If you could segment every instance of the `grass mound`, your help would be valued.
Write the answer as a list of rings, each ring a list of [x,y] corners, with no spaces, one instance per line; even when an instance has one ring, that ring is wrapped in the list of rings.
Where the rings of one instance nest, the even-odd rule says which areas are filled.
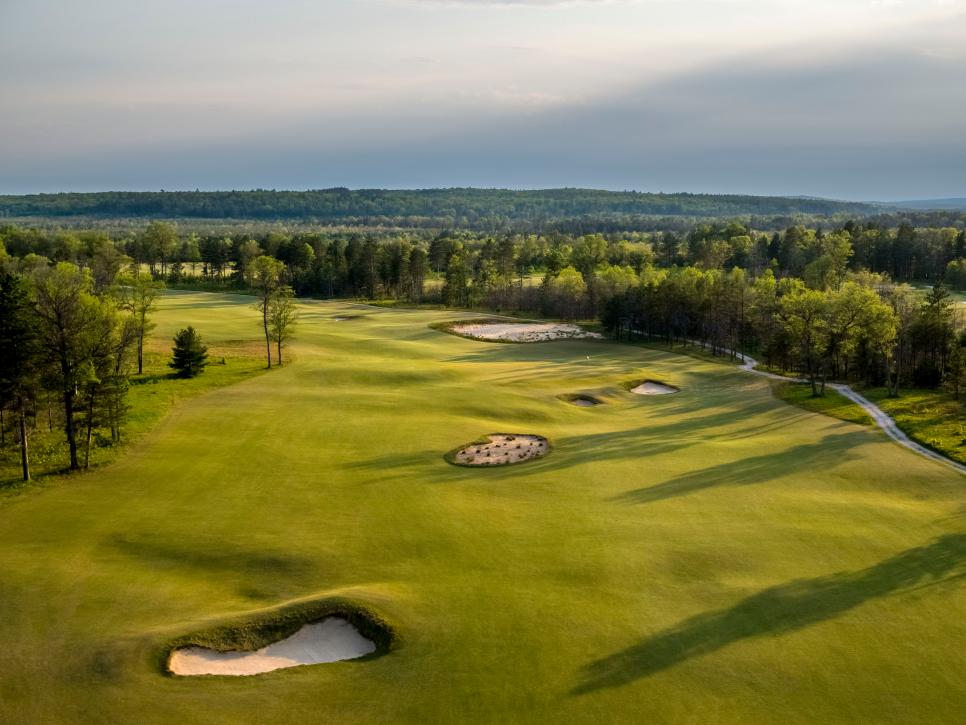
[[[374,643],[377,650],[367,657],[379,656],[389,651],[396,640],[396,631],[385,619],[371,610],[351,601],[339,598],[331,598],[318,601],[293,604],[274,611],[232,620],[207,629],[181,636],[167,643],[159,655],[159,667],[165,674],[173,676],[168,667],[169,659],[175,650],[194,646],[222,652],[241,651],[254,651],[289,637],[297,632],[305,625],[315,623],[331,617],[340,617],[355,627],[359,633]]]

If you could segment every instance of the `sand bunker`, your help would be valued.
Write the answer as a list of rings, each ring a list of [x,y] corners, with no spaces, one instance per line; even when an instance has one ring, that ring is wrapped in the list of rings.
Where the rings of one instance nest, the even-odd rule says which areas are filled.
[[[630,392],[640,395],[650,396],[671,394],[680,392],[678,388],[654,381],[644,381],[644,382],[632,388]]]
[[[453,462],[463,465],[477,466],[504,465],[520,463],[542,457],[549,452],[549,443],[546,438],[537,435],[501,434],[487,435],[488,442],[474,443],[460,449],[452,456]]]
[[[454,333],[475,339],[490,341],[523,342],[538,342],[567,339],[594,338],[603,338],[601,334],[587,331],[574,324],[550,323],[537,323],[490,322],[478,323],[454,324],[451,329]]]
[[[197,646],[176,649],[170,656],[168,666],[170,671],[177,675],[224,675],[235,676],[252,675],[295,666],[325,663],[358,658],[374,652],[376,648],[375,643],[365,637],[348,621],[339,617],[329,617],[320,622],[305,625],[293,635],[255,651],[241,651],[221,652]]]
[[[602,401],[589,395],[574,395],[562,398],[567,402],[578,407],[594,407],[602,404]]]

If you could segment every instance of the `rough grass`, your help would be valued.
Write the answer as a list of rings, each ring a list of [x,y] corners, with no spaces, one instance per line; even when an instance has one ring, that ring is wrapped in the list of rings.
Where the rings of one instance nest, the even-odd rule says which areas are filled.
[[[454,311],[374,310],[348,325],[330,317],[359,310],[346,303],[301,302],[295,364],[181,401],[123,458],[90,474],[0,502],[0,722],[21,723],[480,723],[947,723],[960,721],[966,700],[966,561],[963,477],[890,441],[879,430],[812,413],[775,399],[768,382],[726,366],[637,346],[578,340],[549,345],[485,345],[428,330],[427,324],[454,318]],[[400,635],[385,656],[281,670],[250,678],[165,678],[157,666],[157,651],[177,637],[302,602],[342,598],[379,613]],[[258,321],[249,297],[181,293],[165,295],[156,337],[167,342],[177,328],[192,323],[212,345],[249,338]],[[530,464],[482,472],[448,465],[441,457],[455,443],[497,430],[536,431],[554,441],[553,455]],[[679,384],[684,392],[645,406],[618,389],[620,381],[645,375]],[[574,390],[599,391],[609,402],[592,413],[562,404],[557,396]]]
[[[127,403],[129,407],[127,418],[122,426],[120,443],[112,443],[108,429],[95,429],[90,456],[90,468],[96,468],[115,460],[132,444],[137,442],[148,432],[179,402],[215,389],[245,380],[266,370],[264,358],[258,356],[250,342],[232,341],[216,346],[204,371],[194,378],[177,377],[167,365],[170,359],[170,348],[164,353],[162,341],[155,340],[145,354],[143,374],[131,376]],[[50,401],[52,418],[49,426],[45,406],[38,411],[37,428],[28,438],[30,449],[32,484],[24,484],[21,479],[19,444],[11,437],[0,450],[0,492],[7,493],[17,492],[32,485],[44,485],[50,482],[49,477],[68,472],[69,454],[64,433],[59,399],[51,394]],[[79,456],[83,466],[85,431],[78,429]]]
[[[773,392],[778,399],[806,410],[861,425],[873,425],[874,421],[861,407],[832,389],[827,389],[824,396],[813,397],[811,393],[811,387],[807,384],[791,382],[770,381]]]
[[[863,394],[893,418],[901,429],[914,440],[961,463],[966,463],[966,407],[963,400],[956,400],[948,393],[937,390],[901,389],[898,399],[889,397],[887,388],[863,389]]]

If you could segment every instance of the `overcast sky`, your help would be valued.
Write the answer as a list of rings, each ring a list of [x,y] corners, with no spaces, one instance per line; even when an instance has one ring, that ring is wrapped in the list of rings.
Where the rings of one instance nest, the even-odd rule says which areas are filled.
[[[806,195],[882,200],[966,196],[966,0],[348,0],[0,0],[0,193],[75,190],[478,186],[527,187],[579,186],[618,189]]]

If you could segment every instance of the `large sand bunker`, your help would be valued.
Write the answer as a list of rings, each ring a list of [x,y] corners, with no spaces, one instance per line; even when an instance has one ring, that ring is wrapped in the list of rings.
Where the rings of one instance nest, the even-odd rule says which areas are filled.
[[[647,380],[631,388],[629,391],[635,394],[648,396],[672,394],[680,392],[678,388],[657,381]]]
[[[453,324],[449,329],[455,334],[480,340],[507,342],[541,342],[566,339],[603,338],[601,334],[587,331],[577,325],[561,323],[471,322]]]
[[[451,462],[461,465],[474,466],[494,466],[516,464],[542,457],[549,452],[549,441],[542,436],[527,434],[509,434],[499,433],[486,436],[485,440],[464,446],[451,454]]]
[[[306,624],[293,635],[254,651],[236,651],[222,652],[202,647],[193,646],[176,649],[171,653],[168,664],[169,670],[176,675],[226,675],[233,676],[252,675],[295,666],[325,663],[358,658],[370,654],[376,650],[376,644],[362,635],[351,623],[340,617],[329,617],[320,622]]]

